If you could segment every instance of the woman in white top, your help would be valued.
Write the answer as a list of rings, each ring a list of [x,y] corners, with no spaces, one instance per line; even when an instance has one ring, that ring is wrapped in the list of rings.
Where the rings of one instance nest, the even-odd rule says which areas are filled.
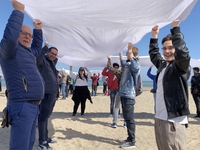
[[[73,74],[72,70],[72,66],[70,66],[70,75],[75,81],[75,89],[73,93],[72,100],[74,101],[74,105],[73,112],[72,116],[74,116],[76,115],[79,104],[81,103],[81,115],[83,116],[85,111],[85,107],[86,99],[89,99],[91,103],[92,103],[92,102],[89,89],[88,88],[88,80],[91,76],[91,72],[85,67],[84,69],[84,67],[80,67],[77,75]],[[87,71],[87,75],[85,71],[85,69]]]

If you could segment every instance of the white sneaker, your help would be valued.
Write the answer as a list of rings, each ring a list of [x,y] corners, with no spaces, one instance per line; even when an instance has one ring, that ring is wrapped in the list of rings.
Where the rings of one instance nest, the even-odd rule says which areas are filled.
[[[113,116],[114,115],[110,114],[109,117],[112,118]]]

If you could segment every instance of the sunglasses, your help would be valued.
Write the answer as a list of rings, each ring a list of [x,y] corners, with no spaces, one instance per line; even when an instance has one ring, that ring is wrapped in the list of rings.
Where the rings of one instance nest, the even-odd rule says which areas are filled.
[[[33,35],[29,33],[28,33],[25,31],[21,30],[21,34],[25,35],[26,37],[27,35],[31,38],[33,38]]]
[[[162,50],[168,50],[166,49],[170,50],[174,49],[174,46],[170,46],[166,47],[163,47]]]

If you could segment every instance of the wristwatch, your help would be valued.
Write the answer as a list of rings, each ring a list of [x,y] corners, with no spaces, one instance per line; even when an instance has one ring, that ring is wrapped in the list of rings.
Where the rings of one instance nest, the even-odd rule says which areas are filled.
[[[128,54],[132,54],[134,52],[127,52]]]

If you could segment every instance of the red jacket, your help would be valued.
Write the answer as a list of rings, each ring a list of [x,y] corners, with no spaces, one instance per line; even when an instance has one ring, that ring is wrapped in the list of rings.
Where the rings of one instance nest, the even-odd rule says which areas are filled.
[[[118,80],[114,75],[114,74],[109,71],[107,71],[107,67],[105,67],[102,72],[103,77],[104,76],[108,76],[108,84],[107,84],[109,89],[118,89]]]
[[[98,72],[98,76],[91,76],[92,81],[92,85],[97,85],[98,79],[100,75]]]

